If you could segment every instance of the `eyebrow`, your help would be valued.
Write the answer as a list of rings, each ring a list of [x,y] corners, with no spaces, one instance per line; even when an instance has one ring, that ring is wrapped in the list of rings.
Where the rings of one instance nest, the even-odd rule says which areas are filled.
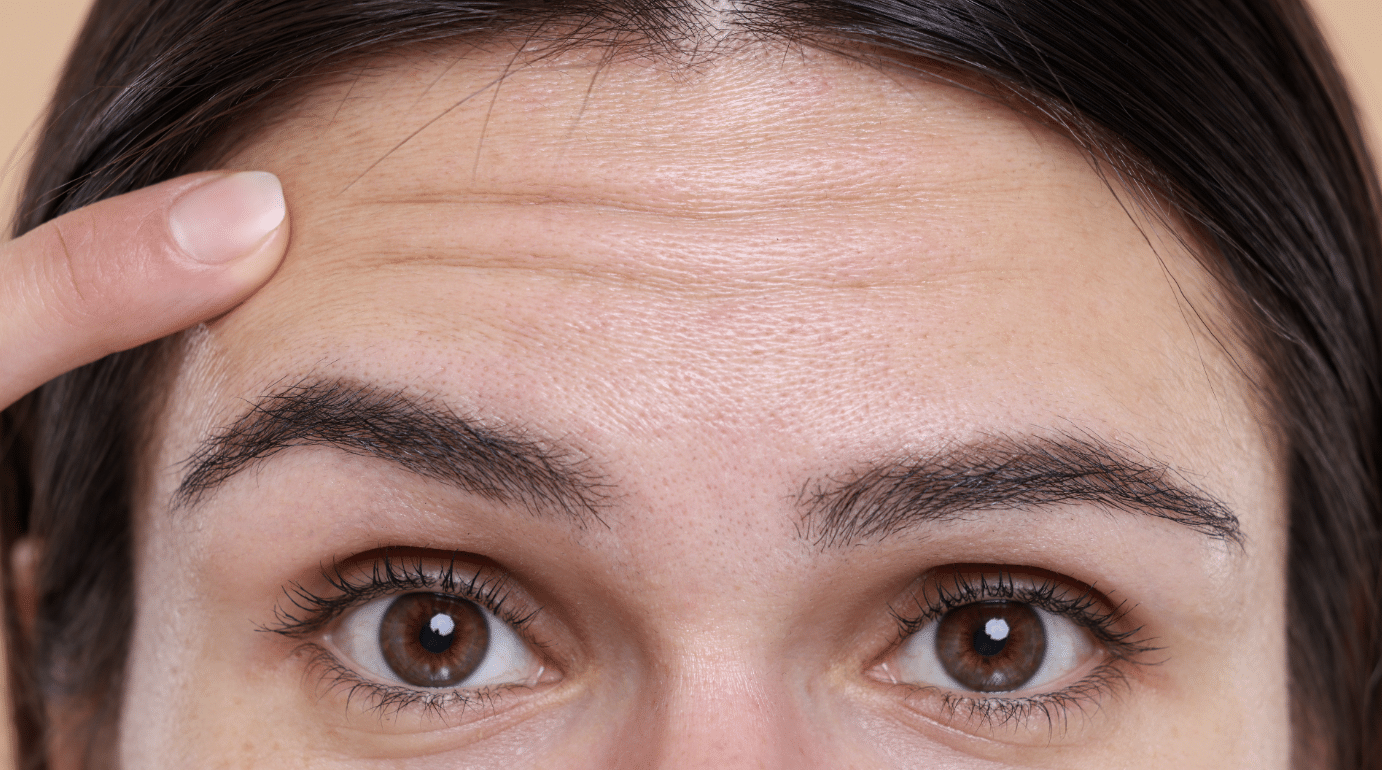
[[[1223,502],[1178,478],[1169,466],[1092,436],[1063,435],[1054,437],[994,437],[921,456],[906,456],[862,466],[844,479],[824,479],[805,485],[799,495],[804,536],[823,549],[882,540],[929,522],[954,520],[983,511],[1042,509],[1079,503],[1175,522],[1212,539],[1242,545],[1245,539],[1237,518]],[[411,472],[505,504],[518,504],[537,512],[559,511],[582,525],[599,518],[606,484],[569,450],[460,417],[444,405],[385,388],[339,380],[300,382],[257,400],[248,411],[204,441],[182,464],[187,470],[173,496],[173,508],[194,506],[235,475],[293,447],[319,446],[386,461]]]
[[[864,467],[844,480],[829,479],[805,486],[798,499],[803,508],[802,534],[824,549],[878,541],[928,522],[955,520],[980,511],[1040,509],[1080,503],[1175,522],[1212,539],[1242,546],[1245,539],[1237,518],[1223,502],[1180,479],[1168,466],[1087,435],[1048,437],[995,437],[924,456],[894,459]]]
[[[257,400],[250,410],[205,440],[182,464],[187,470],[173,496],[173,508],[195,505],[235,475],[293,447],[328,447],[354,455],[381,459],[411,472],[505,504],[518,504],[538,512],[557,511],[582,523],[599,519],[602,483],[570,452],[520,435],[511,430],[486,426],[463,418],[441,404],[383,388],[340,380],[300,382]]]

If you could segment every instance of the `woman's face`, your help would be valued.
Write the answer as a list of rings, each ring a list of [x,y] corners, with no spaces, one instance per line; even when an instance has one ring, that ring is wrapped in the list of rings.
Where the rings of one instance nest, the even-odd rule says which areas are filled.
[[[1065,138],[981,95],[821,54],[760,48],[677,67],[574,53],[523,64],[509,50],[391,59],[347,71],[282,112],[226,165],[278,173],[288,196],[294,235],[284,267],[264,290],[229,315],[187,335],[157,420],[137,522],[137,616],[119,740],[125,767],[1061,767],[1285,767],[1288,755],[1282,489],[1278,455],[1244,378],[1251,361],[1234,343],[1223,300],[1177,234],[1156,223]]]

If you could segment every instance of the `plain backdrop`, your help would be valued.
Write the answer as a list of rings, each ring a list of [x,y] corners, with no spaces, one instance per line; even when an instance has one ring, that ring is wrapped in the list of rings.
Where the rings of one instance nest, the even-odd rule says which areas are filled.
[[[0,213],[0,224],[6,225],[0,242],[8,236],[8,222],[18,181],[27,158],[28,142],[56,79],[56,73],[92,0],[0,0],[0,85]],[[1343,66],[1355,96],[1365,111],[1373,147],[1382,153],[1382,39],[1382,0],[1312,0],[1316,13]]]

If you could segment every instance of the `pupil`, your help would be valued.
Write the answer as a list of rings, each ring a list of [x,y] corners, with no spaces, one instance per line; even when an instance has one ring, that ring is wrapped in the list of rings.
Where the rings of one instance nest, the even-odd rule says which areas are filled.
[[[985,625],[975,630],[973,637],[973,649],[979,654],[985,657],[991,657],[997,655],[1003,651],[1007,645],[1009,628],[1007,622],[1000,618],[989,619]]]
[[[419,644],[428,652],[435,654],[440,654],[449,650],[455,640],[455,621],[448,615],[439,612],[431,618],[430,622],[421,628],[419,634]]]

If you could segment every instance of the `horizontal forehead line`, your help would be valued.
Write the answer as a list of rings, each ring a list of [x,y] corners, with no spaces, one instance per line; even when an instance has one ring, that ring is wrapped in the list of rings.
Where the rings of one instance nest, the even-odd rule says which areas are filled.
[[[464,418],[434,399],[423,399],[397,389],[339,379],[310,379],[274,391],[256,401],[248,411],[206,439],[182,465],[187,470],[174,495],[174,508],[195,506],[233,476],[292,447],[319,446],[390,463],[420,477],[440,481],[464,491],[543,514],[555,512],[580,527],[593,522],[610,527],[601,514],[611,503],[613,488],[583,455],[557,442],[539,440],[507,428]],[[1060,507],[1078,503],[1172,522],[1211,539],[1242,545],[1245,540],[1236,516],[1220,501],[1181,480],[1165,465],[1129,452],[1091,435],[994,436],[944,447],[926,455],[911,454],[864,465],[843,479],[824,477],[806,483],[796,501],[803,520],[802,536],[823,548],[881,540],[921,525],[984,511]]]
[[[909,185],[895,184],[866,195],[862,190],[841,190],[837,183],[822,183],[820,190],[786,183],[779,189],[755,187],[751,193],[735,199],[722,188],[708,188],[702,195],[682,195],[683,190],[646,190],[632,186],[566,185],[549,189],[534,189],[523,180],[513,180],[513,190],[502,189],[503,185],[480,186],[457,181],[454,187],[419,179],[412,190],[397,191],[366,188],[332,201],[343,212],[371,207],[386,214],[405,215],[415,211],[434,215],[438,212],[459,214],[471,210],[505,212],[534,211],[596,215],[626,216],[632,221],[679,226],[703,223],[719,225],[747,224],[752,225],[789,219],[810,220],[824,216],[840,219],[875,213],[880,206],[890,207],[918,203],[916,214],[921,221],[943,221],[943,215],[951,213],[958,195],[949,195],[951,184],[922,183],[912,177]],[[999,202],[1008,190],[1000,186],[1013,180],[997,178],[990,197]],[[971,198],[976,197],[972,178],[963,193]],[[925,216],[924,205],[936,209],[935,218]]]

